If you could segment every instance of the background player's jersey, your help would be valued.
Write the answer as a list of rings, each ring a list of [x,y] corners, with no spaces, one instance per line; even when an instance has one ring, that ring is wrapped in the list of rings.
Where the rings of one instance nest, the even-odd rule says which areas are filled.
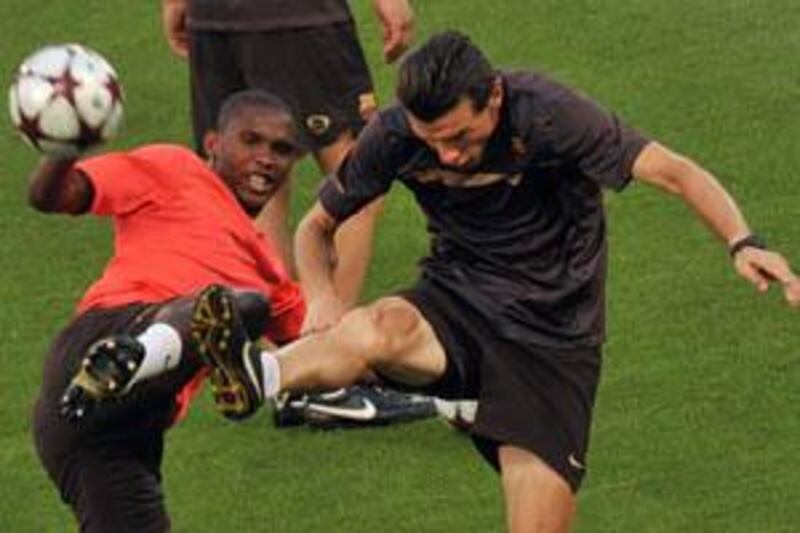
[[[352,16],[346,0],[189,0],[188,15],[189,29],[211,31],[266,31],[286,29],[297,29],[324,26],[331,24],[352,22]]]

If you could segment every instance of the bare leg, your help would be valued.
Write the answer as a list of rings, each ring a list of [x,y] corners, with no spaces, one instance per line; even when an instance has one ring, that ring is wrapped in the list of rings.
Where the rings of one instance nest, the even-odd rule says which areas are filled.
[[[533,453],[516,447],[506,445],[499,448],[499,455],[506,506],[508,529],[510,533],[559,533],[568,532],[575,512],[575,499],[566,481]]]
[[[296,276],[291,232],[289,226],[289,218],[292,190],[292,177],[286,179],[259,214],[255,221],[256,225],[266,236],[267,240],[275,249],[292,277]]]
[[[280,366],[280,389],[287,391],[304,391],[333,389],[350,385],[371,370],[411,385],[423,385],[431,382],[443,374],[446,361],[444,351],[431,327],[414,306],[402,298],[388,297],[379,300],[369,306],[355,309],[347,314],[335,327],[322,333],[310,335],[283,348],[276,353]]]

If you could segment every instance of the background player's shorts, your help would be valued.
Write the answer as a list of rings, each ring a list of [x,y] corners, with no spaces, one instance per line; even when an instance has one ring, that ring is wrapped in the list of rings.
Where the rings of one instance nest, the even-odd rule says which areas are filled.
[[[322,27],[264,32],[225,32],[193,31],[190,36],[190,73],[192,80],[192,105],[196,142],[200,142],[203,132],[213,124],[224,99],[233,92],[249,88],[265,89],[281,97],[292,109],[300,131],[301,142],[307,149],[315,151],[332,143],[347,129],[357,135],[376,106],[373,85],[365,58],[353,23],[341,23]]]
[[[448,363],[444,376],[424,389],[426,393],[445,398],[477,398],[479,402],[475,423],[472,430],[474,442],[481,453],[495,468],[499,467],[497,449],[500,444],[510,444],[533,452],[563,477],[576,493],[584,477],[592,411],[601,363],[601,347],[584,347],[568,349],[528,345],[498,337],[496,320],[487,320],[453,294],[430,281],[424,280],[412,289],[400,294],[417,308],[431,325],[446,353]]]

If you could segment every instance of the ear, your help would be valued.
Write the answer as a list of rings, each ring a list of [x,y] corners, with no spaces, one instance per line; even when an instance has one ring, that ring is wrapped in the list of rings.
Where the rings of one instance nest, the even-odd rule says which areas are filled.
[[[215,157],[219,148],[220,139],[219,138],[219,134],[214,130],[210,130],[205,133],[203,140],[203,146],[209,160],[213,160]]]

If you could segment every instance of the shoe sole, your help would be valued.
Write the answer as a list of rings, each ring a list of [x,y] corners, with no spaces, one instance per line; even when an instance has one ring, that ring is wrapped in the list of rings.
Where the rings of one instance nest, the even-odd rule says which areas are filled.
[[[70,383],[70,387],[76,387],[82,389],[91,399],[98,400],[103,399],[112,395],[111,392],[112,388],[107,383],[101,381],[93,375],[84,367],[75,376]]]
[[[190,334],[197,353],[211,368],[210,383],[217,408],[225,417],[238,420],[252,415],[262,403],[260,395],[249,385],[252,373],[246,367],[244,351],[247,344],[246,338],[240,347],[230,348],[236,334],[244,335],[244,328],[230,292],[225,287],[214,285],[207,288],[199,295],[192,314]]]
[[[135,365],[127,368],[128,376],[112,376],[109,372],[120,372],[119,365],[124,364],[112,356],[105,353],[119,349],[116,340],[107,337],[95,343],[81,361],[80,369],[69,385],[83,389],[88,396],[94,399],[102,399],[123,394],[125,386],[137,368],[139,364],[129,363]]]
[[[108,360],[104,369],[101,360],[104,355],[101,350],[116,350],[114,339],[104,339],[93,345],[82,360],[78,371],[71,380],[62,396],[60,408],[62,413],[68,418],[76,420],[82,418],[94,403],[120,396],[126,392],[125,385],[138,367],[130,361],[128,368],[129,375],[127,380],[121,376],[117,378],[109,375]],[[109,364],[116,365],[122,363],[115,361]]]

